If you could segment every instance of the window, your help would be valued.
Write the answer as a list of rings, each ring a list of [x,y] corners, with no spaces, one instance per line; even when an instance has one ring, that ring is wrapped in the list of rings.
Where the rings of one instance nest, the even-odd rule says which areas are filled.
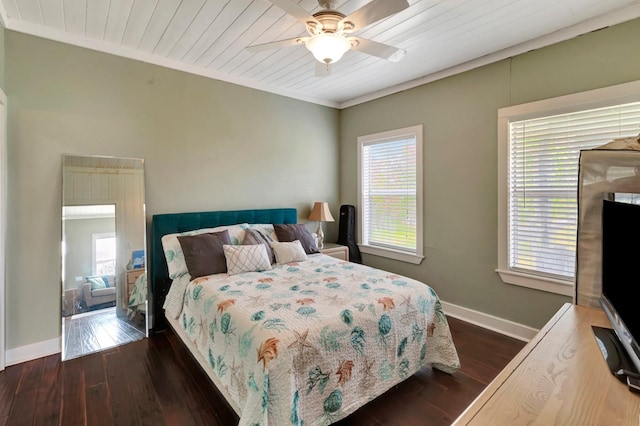
[[[615,138],[636,136],[640,131],[640,83],[629,84],[546,100],[499,110],[499,259],[498,272],[505,282],[573,296],[576,251],[578,170],[580,150],[591,149],[604,144]]]
[[[362,252],[391,258],[417,264],[423,260],[422,225],[423,220],[422,197],[422,135],[423,129],[421,125],[358,137],[358,154],[359,174],[358,189],[359,193],[358,228],[359,247]]]
[[[93,260],[93,275],[115,275],[116,257],[116,238],[114,233],[101,233],[99,234],[92,234]]]

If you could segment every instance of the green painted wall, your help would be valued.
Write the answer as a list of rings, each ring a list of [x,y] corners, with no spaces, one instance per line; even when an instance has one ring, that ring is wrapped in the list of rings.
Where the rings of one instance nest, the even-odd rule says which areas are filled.
[[[4,79],[5,73],[5,28],[0,24],[0,88],[5,88],[5,77]]]
[[[93,275],[93,242],[92,235],[103,233],[116,233],[116,217],[109,218],[74,219],[65,221],[66,262],[65,269],[65,275],[63,285],[64,290],[79,288],[86,282],[85,277]],[[76,281],[76,277],[82,277],[81,281]]]
[[[636,20],[341,111],[22,34],[2,31],[4,55],[0,54],[0,83],[9,98],[8,159],[7,348],[11,349],[60,336],[61,154],[102,155],[145,158],[147,221],[154,213],[264,207],[297,206],[303,219],[314,201],[327,200],[336,216],[338,204],[356,204],[356,136],[417,124],[425,124],[425,261],[417,266],[365,255],[366,263],[417,278],[433,286],[445,301],[539,328],[568,298],[503,284],[496,273],[497,195],[497,108],[640,79],[640,58],[633,55],[640,35],[640,20]],[[328,240],[335,238],[336,223],[327,227]]]
[[[503,283],[494,271],[497,266],[497,110],[502,107],[603,87],[640,79],[640,57],[634,55],[640,35],[640,19],[584,35],[568,41],[544,48],[341,111],[340,129],[341,145],[341,203],[357,205],[357,136],[418,124],[424,124],[425,261],[419,266],[368,255],[363,256],[367,264],[417,278],[431,285],[444,301],[535,327],[541,327],[568,298]]]
[[[328,200],[337,215],[339,167],[339,111],[329,108],[255,90],[17,33],[6,30],[6,92],[10,100],[8,114],[8,223],[6,295],[7,349],[60,337],[61,283],[60,264],[62,154],[95,155],[145,158],[147,220],[157,213],[246,208],[297,207],[301,218],[305,218],[315,200]],[[336,235],[335,224],[328,231]]]

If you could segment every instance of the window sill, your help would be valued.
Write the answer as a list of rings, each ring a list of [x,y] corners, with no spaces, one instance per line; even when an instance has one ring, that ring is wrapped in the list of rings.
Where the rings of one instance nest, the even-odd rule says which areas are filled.
[[[500,269],[495,269],[504,283],[510,284],[534,289],[562,295],[566,296],[573,297],[575,292],[573,284],[568,282],[551,278],[547,278],[523,273]]]
[[[363,253],[379,256],[401,261],[413,264],[420,264],[424,258],[424,256],[413,254],[408,253],[395,250],[377,247],[364,244],[358,244],[360,251]]]

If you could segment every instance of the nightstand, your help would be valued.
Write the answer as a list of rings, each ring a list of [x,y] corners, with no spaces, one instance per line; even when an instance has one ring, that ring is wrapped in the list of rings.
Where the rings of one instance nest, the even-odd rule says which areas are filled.
[[[348,246],[340,245],[333,243],[326,243],[322,249],[319,249],[320,253],[342,260],[347,261],[349,260],[349,251]]]
[[[127,291],[128,297],[130,297],[134,287],[136,280],[145,270],[144,268],[138,268],[140,269],[136,269],[128,270],[126,274],[127,278]]]

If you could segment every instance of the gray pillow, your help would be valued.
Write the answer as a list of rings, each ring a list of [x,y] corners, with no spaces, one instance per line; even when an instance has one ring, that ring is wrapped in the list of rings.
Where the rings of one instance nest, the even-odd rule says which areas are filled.
[[[316,243],[305,224],[274,224],[274,229],[278,238],[279,242],[291,242],[297,240],[300,242],[306,254],[319,253]]]
[[[183,252],[187,269],[192,279],[203,276],[227,272],[226,260],[224,254],[223,245],[231,245],[229,232],[225,230],[220,232],[202,234],[191,236],[183,236],[177,237]]]
[[[254,229],[248,228],[245,232],[245,236],[243,240],[242,245],[252,245],[263,244],[266,246],[267,254],[271,264],[275,264],[275,258],[274,253],[270,245],[273,240],[268,236],[259,231]]]

